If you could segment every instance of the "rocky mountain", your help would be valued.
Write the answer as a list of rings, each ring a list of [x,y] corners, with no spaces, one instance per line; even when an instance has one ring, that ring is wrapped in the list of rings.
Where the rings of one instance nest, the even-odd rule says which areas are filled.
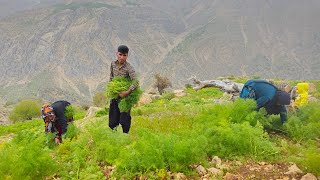
[[[320,23],[317,19],[320,15],[320,1],[312,0],[305,2],[297,0],[267,0],[263,1],[253,0],[174,0],[105,0],[97,1],[85,0],[73,1],[55,0],[25,1],[24,5],[16,0],[12,1],[0,0],[1,7],[0,22],[0,95],[3,101],[15,101],[20,98],[35,97],[48,101],[63,99],[78,103],[90,103],[94,93],[103,89],[109,77],[110,62],[115,59],[115,52],[118,45],[127,44],[130,48],[129,61],[136,69],[140,77],[142,86],[146,88],[152,85],[154,73],[159,73],[170,78],[175,86],[183,86],[191,75],[195,75],[200,79],[213,79],[219,76],[236,75],[259,76],[263,78],[306,79],[320,79]]]

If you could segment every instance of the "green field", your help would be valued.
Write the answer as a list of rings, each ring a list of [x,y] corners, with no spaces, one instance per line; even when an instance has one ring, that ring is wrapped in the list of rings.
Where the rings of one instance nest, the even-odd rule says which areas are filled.
[[[256,162],[281,163],[295,162],[304,172],[308,172],[320,176],[320,151],[319,147],[320,129],[320,102],[311,103],[297,111],[289,111],[289,121],[282,125],[278,116],[265,116],[265,110],[254,111],[255,101],[238,99],[234,102],[215,103],[215,99],[223,99],[223,92],[215,88],[206,88],[198,91],[187,89],[187,96],[177,98],[172,94],[164,94],[161,98],[143,106],[132,108],[132,125],[129,134],[123,134],[120,126],[117,131],[111,131],[108,126],[108,116],[103,114],[98,117],[76,120],[74,124],[69,126],[66,137],[59,146],[54,145],[50,134],[45,135],[43,122],[39,119],[17,123],[9,126],[0,126],[0,179],[90,179],[121,178],[132,179],[138,177],[147,177],[151,179],[168,179],[168,173],[176,173],[181,172],[191,179],[196,179],[200,178],[193,165],[201,165],[208,168],[212,157],[217,155],[224,161]]]

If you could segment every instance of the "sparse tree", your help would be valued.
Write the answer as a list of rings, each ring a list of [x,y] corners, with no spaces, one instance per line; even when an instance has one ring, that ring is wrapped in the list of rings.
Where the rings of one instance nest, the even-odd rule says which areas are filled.
[[[172,85],[170,81],[167,77],[162,76],[159,74],[157,74],[154,76],[156,81],[155,82],[154,87],[158,89],[160,95],[162,95],[164,91],[164,89],[169,88],[167,87],[172,87]]]
[[[93,100],[93,104],[98,107],[105,107],[108,100],[108,99],[104,93],[105,92],[98,92],[94,95]]]
[[[27,99],[29,100],[23,100],[15,106],[11,113],[10,112],[9,119],[13,121],[31,120],[31,119],[36,117],[40,117],[41,114],[40,109],[41,111],[41,106],[39,102],[35,100],[31,99]]]

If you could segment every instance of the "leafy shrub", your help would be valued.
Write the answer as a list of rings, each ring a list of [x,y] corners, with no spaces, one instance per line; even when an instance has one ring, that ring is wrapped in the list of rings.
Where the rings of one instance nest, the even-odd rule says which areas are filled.
[[[306,170],[309,172],[311,172],[318,176],[320,175],[320,168],[319,164],[320,160],[320,150],[317,148],[311,148],[313,149],[309,149],[303,154],[305,154],[305,158],[299,162],[306,168]]]
[[[189,165],[197,162],[201,162],[205,161],[206,157],[206,153],[204,150],[207,145],[205,138],[201,135],[195,136],[189,133],[181,135],[174,135],[176,134],[167,135],[163,133],[155,133],[147,129],[143,128],[139,129],[136,141],[120,151],[121,159],[116,160],[117,170],[117,174],[123,174],[126,172],[131,172],[130,174],[137,172],[141,172],[156,171],[160,169],[170,169],[168,170],[179,172],[179,171],[186,172],[190,171]]]
[[[155,82],[153,86],[158,89],[160,95],[162,95],[164,91],[164,89],[169,88],[167,87],[172,87],[172,84],[168,78],[160,75],[161,74],[157,74],[153,77],[155,78]]]
[[[75,137],[76,137],[79,132],[78,128],[72,123],[71,123],[69,124],[68,125],[68,126],[66,134],[64,136],[65,138],[69,138],[71,139]]]
[[[319,159],[318,136],[318,115],[319,104],[310,105],[303,107],[295,114],[290,115],[289,121],[283,125],[291,137],[284,137],[278,134],[269,136],[264,130],[268,127],[275,128],[275,122],[280,122],[279,116],[265,116],[265,110],[253,111],[254,101],[237,100],[233,103],[217,104],[213,103],[213,99],[219,98],[223,93],[215,88],[205,88],[200,90],[187,89],[187,96],[177,98],[174,102],[162,97],[149,104],[133,109],[132,113],[134,120],[129,134],[123,134],[121,130],[112,131],[108,126],[108,121],[103,118],[85,119],[90,120],[78,129],[72,124],[68,125],[68,130],[62,143],[58,146],[52,141],[53,137],[51,133],[43,135],[43,120],[18,123],[8,126],[0,126],[0,135],[5,135],[11,133],[17,133],[13,140],[0,143],[0,179],[53,179],[57,177],[61,179],[103,179],[107,178],[130,179],[145,176],[149,179],[169,179],[167,172],[182,172],[192,179],[198,179],[190,165],[201,164],[207,168],[209,157],[216,155],[223,159],[253,159],[266,161],[271,160],[288,162],[289,158],[296,163],[307,172],[313,172],[316,176],[320,174],[318,163]],[[107,165],[115,167],[111,175],[103,171]],[[289,139],[299,140],[297,144]],[[102,115],[108,111],[101,111]]]
[[[0,179],[44,179],[48,176],[52,176],[57,169],[57,165],[54,161],[50,155],[50,149],[46,148],[45,141],[45,136],[40,136],[30,130],[25,130],[18,133],[17,137],[0,149],[0,157],[1,161],[0,166]]]
[[[44,130],[43,126],[44,124],[42,119],[33,119],[35,120],[31,121],[18,122],[9,126],[0,126],[0,136],[12,133],[17,133],[23,130],[30,129],[35,129],[33,128]]]
[[[174,98],[175,96],[176,95],[172,92],[168,93],[163,93],[161,98],[164,99],[170,100]]]
[[[108,98],[114,99],[118,98],[120,92],[128,90],[131,85],[136,82],[129,80],[131,79],[120,77],[116,77],[111,81],[109,82],[107,87],[106,90],[106,94]],[[139,100],[140,97],[142,93],[142,90],[139,88],[141,87],[138,87],[130,93],[127,97],[121,99],[119,104],[118,105],[121,113],[122,112],[126,112],[130,110]]]
[[[66,118],[69,119],[73,119],[75,114],[75,107],[72,105],[70,105],[66,107],[64,113]]]
[[[310,139],[315,139],[320,137],[320,133],[319,128],[320,128],[320,124],[319,120],[320,114],[319,107],[320,109],[320,103],[310,103],[300,108],[295,115],[293,115],[289,118],[287,123],[285,123],[285,127],[289,134],[293,139],[298,141],[302,141]]]
[[[253,127],[247,123],[240,124],[232,124],[228,126],[213,127],[206,131],[209,136],[211,146],[210,151],[213,154],[220,155],[218,156],[224,157],[233,158],[241,156],[249,156],[256,159],[272,159],[278,152],[278,151],[268,138],[268,136],[263,130],[262,126]]]
[[[15,106],[13,110],[10,114],[9,116],[10,120],[14,121],[31,120],[31,119],[36,117],[40,117],[41,113],[40,111],[41,107],[40,103],[39,102],[35,100],[30,99],[28,100],[23,100]]]
[[[257,120],[259,119],[256,118],[257,112],[253,110],[256,108],[256,104],[254,100],[250,99],[245,100],[238,98],[234,103],[232,106],[232,109],[230,113],[230,121],[234,123],[239,123],[248,122],[253,126],[255,126],[257,124]]]
[[[73,117],[74,120],[78,120],[84,118],[86,114],[87,111],[82,107],[81,107],[74,105],[71,105],[67,106],[64,112],[67,119],[69,119]]]
[[[109,111],[109,109],[105,108],[102,109],[96,112],[95,117],[100,117],[108,115]]]
[[[106,103],[107,105],[108,99],[104,92],[98,92],[94,95],[93,100],[93,104],[98,107],[105,107]]]
[[[186,84],[185,85],[186,90],[187,89],[191,89],[192,87],[192,85],[188,83]]]
[[[87,110],[86,110],[81,107],[77,106],[73,106],[75,111],[74,117],[74,121],[75,120],[83,119],[85,116],[87,112]]]

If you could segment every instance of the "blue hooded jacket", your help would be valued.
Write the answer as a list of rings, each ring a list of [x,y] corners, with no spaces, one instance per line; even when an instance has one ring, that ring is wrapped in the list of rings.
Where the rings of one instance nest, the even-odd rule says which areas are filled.
[[[275,86],[264,80],[248,80],[244,85],[244,87],[241,92],[240,94],[240,98],[247,98],[245,94],[245,89],[246,87],[250,87],[253,89],[255,96],[253,97],[256,101],[257,105],[257,110],[258,110],[263,107],[265,108],[268,114],[280,114],[281,120],[283,122],[287,120],[287,113],[286,109],[284,105],[279,105],[276,103],[275,96],[278,89]]]

